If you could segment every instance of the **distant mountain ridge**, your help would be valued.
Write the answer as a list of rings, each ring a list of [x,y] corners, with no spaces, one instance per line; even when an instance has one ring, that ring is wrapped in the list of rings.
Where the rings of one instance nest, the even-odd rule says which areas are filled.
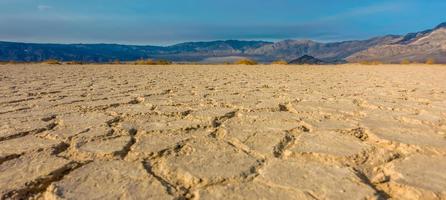
[[[209,57],[215,57],[236,56],[243,55],[247,49],[256,48],[272,43],[261,41],[246,41],[226,40],[228,41],[196,42],[183,43],[165,47],[157,46],[122,45],[114,44],[43,44],[29,43],[7,42],[0,42],[0,61],[43,61],[49,59],[55,59],[65,61],[105,62],[116,60],[126,61],[130,61],[143,58],[164,59],[176,61],[199,61]]]
[[[115,60],[128,61],[140,59],[165,59],[180,62],[205,62],[212,60],[224,61],[236,58],[245,58],[254,59],[260,62],[269,62],[277,60],[291,61],[306,55],[310,56],[328,63],[337,63],[345,61],[354,62],[367,61],[398,62],[404,59],[422,62],[428,59],[446,63],[446,23],[442,23],[435,28],[402,36],[396,35],[389,35],[363,40],[324,43],[308,40],[287,40],[276,42],[231,40],[204,42],[190,42],[167,46],[100,44],[43,44],[8,42],[0,42],[0,61],[20,61],[35,62],[53,59],[64,61],[107,62]]]
[[[366,61],[381,61],[391,63],[397,63],[406,60],[414,62],[424,62],[427,60],[433,60],[438,63],[446,63],[446,23],[442,23],[433,29],[431,29],[415,33],[410,33],[403,36],[395,42],[390,44],[381,44],[353,54],[345,59],[351,62]]]
[[[309,40],[287,40],[278,42],[273,44],[269,44],[259,48],[247,51],[248,55],[264,56],[269,60],[278,60],[276,59],[292,60],[300,57],[304,55],[308,55],[330,62],[336,62],[344,59],[352,54],[380,44],[386,44],[395,42],[398,36],[385,36],[381,37],[377,37],[366,40],[349,41],[329,43],[321,43]]]

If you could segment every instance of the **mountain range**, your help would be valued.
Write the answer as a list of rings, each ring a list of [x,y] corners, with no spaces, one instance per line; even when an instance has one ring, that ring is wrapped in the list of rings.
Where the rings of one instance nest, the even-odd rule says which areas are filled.
[[[407,60],[421,62],[432,59],[439,63],[446,63],[446,23],[443,23],[432,29],[403,35],[388,35],[364,40],[360,40],[325,43],[308,40],[286,40],[277,42],[228,40],[224,41],[198,42],[190,42],[167,46],[153,46],[106,44],[44,44],[9,42],[0,42],[0,61],[16,61],[35,62],[53,59],[64,61],[107,62],[115,60],[126,61],[141,59],[164,59],[179,62],[224,62],[247,58],[262,62],[269,62],[277,60],[291,61],[306,55],[311,56],[326,63],[377,61],[389,63],[395,63]]]

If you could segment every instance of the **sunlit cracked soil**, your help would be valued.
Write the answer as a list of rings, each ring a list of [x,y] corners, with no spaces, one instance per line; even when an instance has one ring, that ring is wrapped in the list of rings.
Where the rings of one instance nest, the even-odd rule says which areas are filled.
[[[368,66],[353,65],[331,66],[162,66],[89,65],[79,66],[21,65],[2,65],[0,71],[0,199],[9,199],[256,199],[446,199],[446,66]]]

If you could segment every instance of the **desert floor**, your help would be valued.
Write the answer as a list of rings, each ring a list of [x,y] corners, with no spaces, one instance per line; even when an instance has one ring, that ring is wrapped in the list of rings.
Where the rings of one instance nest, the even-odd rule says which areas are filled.
[[[324,66],[187,66],[65,65],[0,65],[0,198],[93,199],[280,199],[446,199],[446,66],[400,65],[366,66],[356,65]]]

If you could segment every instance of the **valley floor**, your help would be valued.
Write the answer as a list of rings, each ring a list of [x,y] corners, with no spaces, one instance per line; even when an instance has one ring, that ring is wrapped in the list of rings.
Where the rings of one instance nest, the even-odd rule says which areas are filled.
[[[173,199],[177,198],[198,199],[446,199],[446,66],[401,65],[277,66],[272,65],[246,66],[194,66],[68,65],[0,65],[0,199],[40,198],[45,199]]]

